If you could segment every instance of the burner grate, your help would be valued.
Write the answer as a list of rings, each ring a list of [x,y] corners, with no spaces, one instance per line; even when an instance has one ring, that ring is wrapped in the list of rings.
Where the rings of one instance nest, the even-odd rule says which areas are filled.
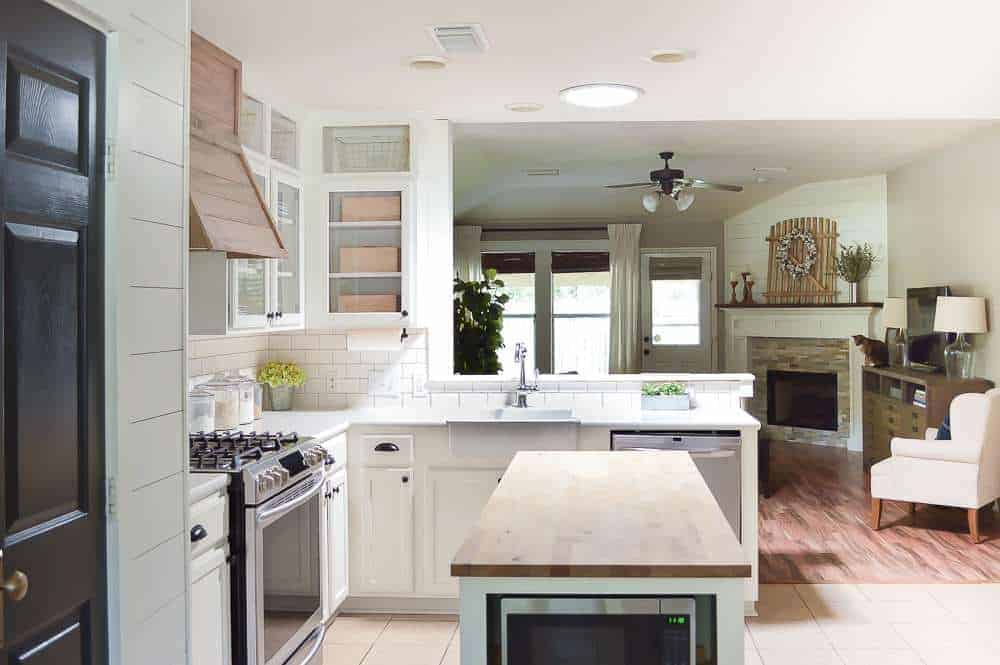
[[[190,466],[191,470],[205,470],[236,471],[246,464],[259,460],[266,454],[278,451],[299,441],[297,432],[283,433],[229,431],[231,432],[198,432],[189,435],[189,446]]]

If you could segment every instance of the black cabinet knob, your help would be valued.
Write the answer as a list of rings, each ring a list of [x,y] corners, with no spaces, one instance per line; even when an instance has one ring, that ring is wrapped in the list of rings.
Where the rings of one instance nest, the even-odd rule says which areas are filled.
[[[647,357],[651,353],[649,349],[643,349],[643,355],[647,355]]]
[[[204,539],[208,536],[208,532],[203,525],[198,524],[192,527],[190,533],[190,541],[194,543],[198,542]]]
[[[339,494],[340,490],[340,488],[339,486],[332,488],[332,492],[335,494]]]
[[[404,475],[401,479],[402,483],[404,483],[404,484],[409,482],[409,477]]]
[[[272,312],[268,312],[267,314],[266,312],[266,317],[268,320],[272,320],[274,317],[274,313]]]
[[[650,342],[650,338],[649,336],[645,336],[644,335],[643,340],[645,343],[649,343]]]
[[[404,317],[408,317],[409,315],[408,310],[403,309],[401,312],[401,316]]]

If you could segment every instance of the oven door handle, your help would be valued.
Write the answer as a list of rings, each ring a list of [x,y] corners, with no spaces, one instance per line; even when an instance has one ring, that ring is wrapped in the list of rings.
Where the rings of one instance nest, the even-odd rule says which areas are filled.
[[[323,645],[326,629],[325,623],[320,623],[310,634],[306,640],[314,639],[314,643],[309,652],[305,655],[304,659],[299,662],[299,665],[309,665],[313,660]]]
[[[303,494],[290,501],[278,505],[258,512],[256,518],[257,522],[261,522],[266,520],[273,516],[288,512],[301,505],[307,502],[320,492],[323,486],[322,482],[317,481],[313,487]]]

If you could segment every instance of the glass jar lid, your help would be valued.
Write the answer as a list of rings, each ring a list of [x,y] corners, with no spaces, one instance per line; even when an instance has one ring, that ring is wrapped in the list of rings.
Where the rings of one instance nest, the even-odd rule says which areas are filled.
[[[208,381],[200,385],[201,388],[231,388],[237,386],[238,382],[236,379],[221,373],[217,373],[211,377]]]

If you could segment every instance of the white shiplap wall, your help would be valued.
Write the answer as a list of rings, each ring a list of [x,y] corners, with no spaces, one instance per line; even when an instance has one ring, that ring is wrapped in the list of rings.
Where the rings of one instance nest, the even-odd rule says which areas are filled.
[[[186,338],[185,301],[187,246],[187,114],[190,11],[190,0],[53,0],[56,4],[109,33],[109,136],[115,153],[116,173],[109,179],[107,205],[108,418],[107,435],[108,474],[115,491],[116,512],[109,520],[109,659],[116,665],[182,665],[188,662],[187,537],[187,483],[183,408],[186,385]]]
[[[859,178],[812,183],[797,187],[724,221],[725,243],[725,279],[731,271],[739,272],[748,266],[755,276],[755,300],[764,301],[760,295],[766,289],[768,254],[767,236],[771,225],[789,218],[802,217],[825,217],[838,221],[840,237],[837,242],[844,244],[869,242],[881,259],[862,286],[862,298],[867,301],[883,301],[887,293],[888,274],[887,263],[887,195],[885,174]],[[838,280],[841,301],[847,298],[847,286]]]

